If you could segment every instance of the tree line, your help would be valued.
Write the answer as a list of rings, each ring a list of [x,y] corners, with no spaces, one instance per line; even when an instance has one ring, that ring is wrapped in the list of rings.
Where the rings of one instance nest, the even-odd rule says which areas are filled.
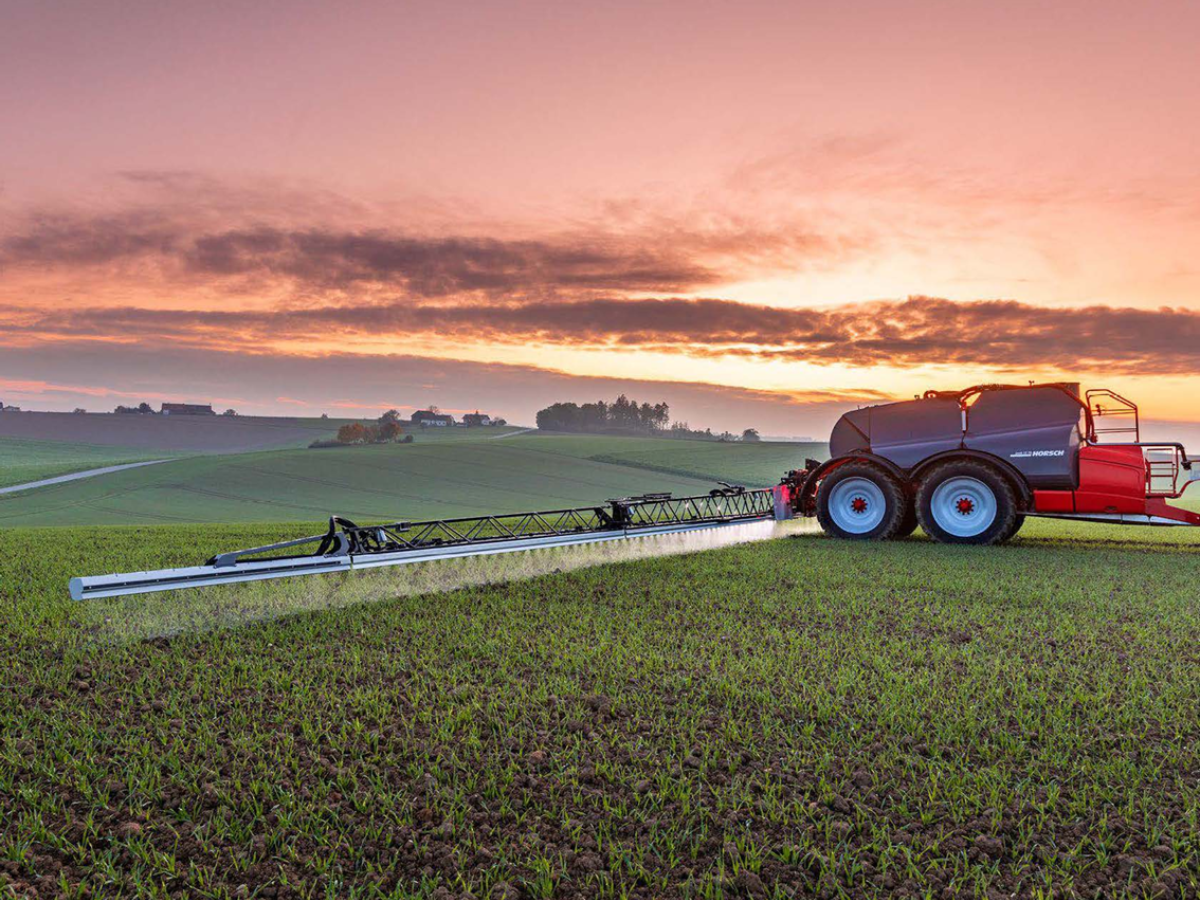
[[[143,401],[136,406],[117,405],[113,412],[116,414],[128,415],[132,414],[147,415],[159,415],[148,402]],[[228,417],[234,417],[239,415],[235,409],[229,408],[220,415]],[[83,413],[87,411],[82,408],[75,408],[74,413]]]
[[[613,402],[599,401],[592,403],[557,402],[536,412],[536,423],[539,430],[573,432],[603,432],[636,433],[706,440],[734,441],[739,438],[730,432],[715,434],[710,429],[692,430],[686,422],[671,423],[669,403],[664,402],[654,403],[638,402],[621,393]],[[749,428],[742,433],[741,440],[756,441],[760,439],[757,429]]]
[[[653,433],[665,430],[669,423],[669,405],[664,402],[655,404],[635,402],[622,393],[614,402],[599,401],[580,405],[572,402],[559,402],[538,411],[535,417],[538,429],[574,432],[603,431],[620,430]]]
[[[390,409],[374,422],[354,422],[341,426],[337,431],[335,445],[396,443],[394,442],[411,443],[413,439],[412,435],[404,435],[400,422],[400,414],[396,409]],[[314,442],[313,446],[329,446],[329,442]]]

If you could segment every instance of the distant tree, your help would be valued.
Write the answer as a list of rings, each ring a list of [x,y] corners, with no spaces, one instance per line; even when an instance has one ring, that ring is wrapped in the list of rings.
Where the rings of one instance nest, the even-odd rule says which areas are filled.
[[[387,419],[386,414],[381,419],[378,425],[379,440],[382,442],[394,442],[399,439],[403,432],[403,430],[397,421],[393,419]]]
[[[574,403],[556,403],[537,412],[536,417],[537,427],[542,430],[573,431],[579,431],[584,430],[580,407]]]
[[[142,402],[137,406],[137,411],[142,414],[153,414],[153,409],[148,402]]]
[[[73,410],[74,414],[86,414],[87,410],[83,408],[76,408]]]
[[[575,432],[594,432],[612,430],[655,433],[665,430],[670,424],[670,406],[664,402],[653,404],[635,401],[622,394],[610,403],[602,401],[580,405],[568,402],[556,403],[537,412],[536,421],[539,429]]]
[[[669,405],[665,402],[660,402],[653,407],[653,417],[654,427],[659,430],[667,428],[670,420],[669,409]]]
[[[399,411],[393,408],[388,410],[380,416],[379,420],[378,420],[381,425],[385,422],[393,422],[398,423],[401,417]]]
[[[637,414],[637,406],[629,401],[626,395],[621,394],[612,404],[608,411],[608,422],[612,425],[619,428],[629,428],[635,424],[634,418]]]
[[[503,418],[493,418],[491,421],[491,425],[497,427],[502,427],[508,425],[507,421]]]
[[[761,437],[758,431],[753,428],[748,428],[743,431],[741,438],[743,442],[757,442],[761,441]]]
[[[595,403],[585,404],[579,408],[579,420],[577,430],[588,431],[595,431],[602,430],[609,426],[613,421],[612,407],[604,401],[599,401]]]
[[[328,414],[326,413],[322,413],[320,417],[321,419],[326,420],[329,418]]]
[[[225,410],[222,414],[223,416],[232,417],[238,416],[238,412],[234,409],[230,408]]]
[[[367,431],[365,427],[362,423],[355,422],[340,427],[337,433],[337,439],[339,443],[347,444],[364,443],[367,438]]]

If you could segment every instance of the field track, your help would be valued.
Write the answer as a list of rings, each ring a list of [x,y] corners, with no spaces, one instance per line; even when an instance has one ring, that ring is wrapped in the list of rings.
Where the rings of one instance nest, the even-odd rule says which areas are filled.
[[[0,487],[0,494],[9,494],[93,477],[130,469],[157,464],[168,460],[148,460],[139,462],[128,463],[87,470],[5,487]]]

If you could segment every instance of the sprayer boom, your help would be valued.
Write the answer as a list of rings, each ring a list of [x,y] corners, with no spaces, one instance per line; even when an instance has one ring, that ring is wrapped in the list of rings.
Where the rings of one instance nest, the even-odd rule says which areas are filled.
[[[753,490],[727,485],[700,496],[674,498],[668,493],[610,500],[603,506],[362,526],[341,517],[331,517],[326,533],[259,547],[217,554],[201,566],[77,578],[70,580],[70,595],[75,600],[401,565],[418,562],[676,533],[775,517],[776,504],[772,489]],[[314,544],[312,551],[296,555],[283,552]]]

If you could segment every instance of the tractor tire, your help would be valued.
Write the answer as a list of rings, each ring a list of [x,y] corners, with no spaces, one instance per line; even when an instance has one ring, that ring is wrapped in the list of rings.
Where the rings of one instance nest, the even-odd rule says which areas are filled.
[[[1023,513],[1018,513],[1014,518],[1013,524],[1009,532],[1001,537],[996,543],[1006,542],[1016,535],[1024,524],[1026,517]]]
[[[900,526],[907,499],[901,485],[887,472],[877,465],[866,461],[841,464],[821,481],[816,497],[817,518],[822,529],[830,536],[856,540],[885,540],[894,536]]]
[[[943,543],[990,545],[1008,540],[1021,525],[1015,491],[1007,479],[988,464],[975,460],[957,460],[938,465],[923,477],[917,492],[916,511],[921,528],[934,540]]]
[[[913,534],[919,525],[917,516],[915,503],[912,497],[906,496],[903,513],[898,527],[893,537],[895,539],[907,538]]]

